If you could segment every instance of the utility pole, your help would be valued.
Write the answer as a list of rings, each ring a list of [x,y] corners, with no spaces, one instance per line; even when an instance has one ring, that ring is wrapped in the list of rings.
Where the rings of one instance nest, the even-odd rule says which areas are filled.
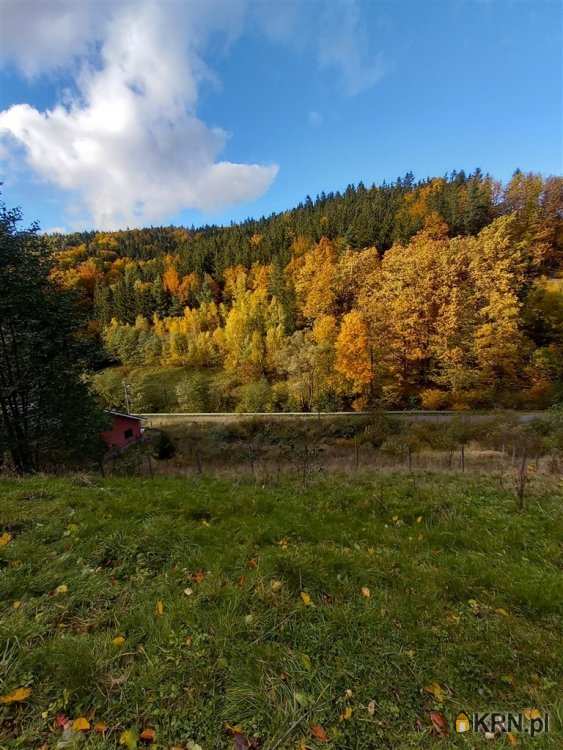
[[[123,381],[125,399],[126,409],[126,413],[130,415],[130,385]]]

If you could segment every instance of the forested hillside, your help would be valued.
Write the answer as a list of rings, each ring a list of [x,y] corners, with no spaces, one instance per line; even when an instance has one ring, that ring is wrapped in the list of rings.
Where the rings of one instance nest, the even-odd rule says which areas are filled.
[[[57,262],[55,278],[62,285],[79,290],[91,320],[88,334],[102,342],[113,368],[94,375],[93,384],[109,405],[120,406],[127,372],[137,373],[132,405],[141,411],[160,408],[158,372],[172,378],[175,398],[167,407],[183,410],[286,410],[390,408],[482,408],[496,406],[543,408],[563,399],[563,179],[516,172],[506,186],[477,171],[415,182],[412,175],[378,187],[349,186],[344,193],[323,194],[287,212],[226,227],[181,228],[173,227],[49,236]]]

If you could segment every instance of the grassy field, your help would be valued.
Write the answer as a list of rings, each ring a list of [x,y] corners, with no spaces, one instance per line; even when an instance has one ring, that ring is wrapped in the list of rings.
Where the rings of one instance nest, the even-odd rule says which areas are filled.
[[[518,514],[514,494],[491,478],[418,472],[319,478],[305,486],[292,478],[264,487],[247,479],[236,481],[205,478],[0,480],[0,748],[133,748],[149,741],[154,730],[154,747],[210,750],[214,748],[430,748],[512,746],[559,749],[562,742],[563,487],[559,479],[540,478],[531,486],[527,510]],[[551,733],[531,739],[523,734],[490,741],[477,734],[439,736],[431,721],[441,714],[450,722],[460,710],[520,710],[530,707],[550,712]]]

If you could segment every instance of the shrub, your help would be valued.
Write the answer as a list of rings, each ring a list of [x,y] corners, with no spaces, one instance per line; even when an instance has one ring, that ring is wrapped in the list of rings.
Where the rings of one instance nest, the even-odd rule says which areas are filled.
[[[176,451],[174,444],[166,432],[160,431],[157,439],[155,442],[153,455],[158,460],[167,460],[173,457]]]
[[[426,389],[421,392],[421,404],[423,409],[430,410],[439,410],[446,409],[449,404],[449,397],[447,393],[438,389]]]
[[[94,392],[100,399],[105,408],[120,410],[124,410],[125,406],[124,389],[123,384],[126,377],[124,368],[115,367],[106,369],[99,372],[92,376],[91,381],[92,388]]]
[[[183,380],[176,388],[176,394],[179,408],[183,411],[196,413],[199,412],[207,412],[209,409],[209,384],[208,379],[202,372],[194,372]]]
[[[274,383],[271,388],[271,401],[272,411],[279,412],[289,411],[289,391],[287,382],[281,380],[280,382]]]
[[[272,410],[272,392],[271,385],[264,379],[259,381],[243,385],[237,389],[236,394],[238,397],[238,402],[235,410],[240,413],[265,412]]]

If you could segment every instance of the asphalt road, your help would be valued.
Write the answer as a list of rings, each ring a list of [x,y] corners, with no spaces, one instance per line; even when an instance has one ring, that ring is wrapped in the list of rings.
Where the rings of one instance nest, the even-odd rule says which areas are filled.
[[[352,418],[369,416],[371,412],[327,412],[239,413],[228,412],[224,413],[143,413],[135,415],[145,419],[145,427],[159,427],[168,424],[174,424],[195,422],[200,423],[221,423],[253,419],[260,419],[266,421],[281,421],[294,419],[307,420],[325,420],[345,417]],[[418,411],[414,410],[408,411],[384,411],[385,415],[410,421],[446,422],[456,417],[462,416],[471,421],[479,422],[490,418],[509,414],[517,417],[520,422],[528,422],[543,415],[541,411],[526,412],[506,411],[501,410],[486,412]]]

